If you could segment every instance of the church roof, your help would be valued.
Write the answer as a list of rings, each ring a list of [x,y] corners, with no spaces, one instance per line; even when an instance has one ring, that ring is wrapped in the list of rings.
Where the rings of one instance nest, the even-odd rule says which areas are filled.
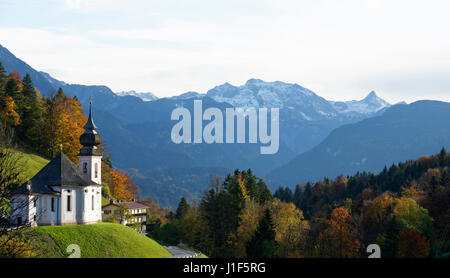
[[[15,194],[27,194],[31,193],[46,194],[53,194],[57,193],[50,186],[59,186],[63,185],[70,186],[83,186],[98,185],[93,181],[78,168],[62,151],[60,154],[53,159],[33,177],[12,193]],[[31,185],[31,192],[28,192],[27,185],[30,181]]]
[[[80,143],[83,147],[80,149],[79,156],[102,156],[102,152],[98,147],[101,143],[100,135],[96,132],[97,127],[94,122],[93,118],[92,107],[92,98],[90,101],[90,105],[88,121],[84,127],[85,131],[80,137]]]
[[[97,129],[97,127],[94,122],[93,118],[92,107],[92,99],[90,99],[90,108],[89,113],[88,120],[85,126],[84,127],[85,130],[93,130]]]

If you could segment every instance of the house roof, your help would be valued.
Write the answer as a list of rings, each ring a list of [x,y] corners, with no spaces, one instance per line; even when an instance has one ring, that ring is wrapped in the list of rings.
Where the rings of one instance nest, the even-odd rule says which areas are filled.
[[[150,207],[144,204],[136,202],[124,202],[123,204],[125,205],[127,209],[145,209],[150,208]],[[103,206],[103,208],[111,205],[120,207],[121,205],[121,203],[114,202]]]
[[[55,194],[56,193],[50,186],[60,186],[64,185],[69,186],[83,186],[98,185],[93,181],[78,168],[62,151],[60,154],[53,159],[33,177],[12,193],[15,194],[27,194],[31,193],[44,194]],[[30,181],[31,185],[31,192],[28,192],[27,185]]]

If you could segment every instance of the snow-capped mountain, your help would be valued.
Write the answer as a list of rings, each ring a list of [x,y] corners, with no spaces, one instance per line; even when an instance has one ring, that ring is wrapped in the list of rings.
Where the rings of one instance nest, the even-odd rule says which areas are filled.
[[[169,99],[174,100],[182,100],[194,98],[200,98],[206,95],[202,94],[201,94],[197,92],[190,91],[185,93],[184,93],[177,96],[170,97]]]
[[[135,96],[140,98],[144,101],[146,102],[151,101],[158,99],[153,93],[149,92],[137,92],[133,90],[129,91],[115,92],[116,95],[121,96]]]
[[[357,113],[366,114],[375,113],[379,111],[384,108],[392,106],[387,102],[376,95],[375,91],[371,91],[365,98],[359,101],[355,100],[349,101],[344,101],[346,102],[340,101],[336,102],[330,101],[334,108],[341,113]]]
[[[327,119],[325,118],[346,117],[353,118],[378,112],[382,109],[390,106],[390,104],[380,98],[372,91],[367,97],[362,100],[342,101],[339,102],[329,101],[319,96],[312,91],[297,84],[284,83],[279,81],[273,82],[267,82],[257,79],[250,79],[243,85],[238,87],[227,83],[216,87],[208,91],[206,95],[218,102],[224,102],[236,107],[248,108],[249,107],[255,107],[280,108],[280,110],[289,110],[301,119],[309,121]]]

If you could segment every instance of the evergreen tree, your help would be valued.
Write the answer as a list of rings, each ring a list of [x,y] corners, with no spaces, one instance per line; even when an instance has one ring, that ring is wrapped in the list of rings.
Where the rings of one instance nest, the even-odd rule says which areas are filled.
[[[14,109],[19,115],[20,119],[21,119],[23,111],[24,105],[24,99],[19,86],[18,81],[13,78],[9,78],[6,83],[5,88],[4,90],[6,95],[11,96],[14,101],[15,105]]]
[[[441,167],[447,166],[445,164],[447,156],[447,153],[444,147],[443,147],[440,152],[439,155],[439,162]]]
[[[17,132],[20,139],[27,145],[33,149],[38,149],[39,144],[42,139],[42,128],[43,120],[42,116],[43,110],[42,104],[40,100],[37,95],[36,91],[34,87],[29,74],[27,74],[24,78],[22,82],[23,85],[22,92],[24,103],[21,119],[21,123],[18,127]]]
[[[448,172],[448,170],[444,170],[441,175],[440,182],[441,185],[444,186],[449,186],[450,184],[450,178]]]
[[[0,63],[0,91],[1,91],[4,85],[6,78],[6,71],[3,66],[1,62]]]
[[[177,219],[182,219],[187,212],[189,208],[189,206],[185,198],[183,196],[180,201],[177,209],[175,214]]]
[[[248,258],[274,258],[277,247],[277,244],[275,240],[275,233],[271,215],[269,210],[266,208],[264,215],[261,219],[259,223],[258,228],[253,236],[246,246],[246,252]]]
[[[248,169],[246,173],[243,170],[243,174],[246,176],[245,181],[245,186],[247,190],[248,194],[252,200],[255,200],[257,197],[257,191],[256,178],[253,174],[251,170],[252,169]]]
[[[394,217],[389,221],[386,232],[381,237],[378,241],[379,241],[379,244],[382,251],[381,256],[383,258],[392,258],[396,257],[397,251],[397,246],[399,235],[401,231],[401,225],[394,215]]]
[[[205,220],[208,227],[209,232],[208,236],[212,243],[212,249],[210,253],[210,257],[225,257],[227,253],[227,249],[226,242],[228,237],[235,229],[235,225],[236,217],[228,207],[231,203],[231,194],[224,190],[215,191],[212,187],[208,192],[205,193],[200,204],[200,213]]]
[[[293,202],[296,207],[299,208],[301,207],[301,203],[303,196],[303,191],[300,185],[298,183],[295,188],[293,199]]]
[[[256,201],[261,204],[263,204],[272,199],[272,195],[270,190],[268,188],[264,181],[261,179],[260,178],[257,184],[257,194]]]
[[[303,195],[301,201],[300,209],[302,210],[306,219],[309,219],[311,215],[311,210],[309,206],[310,203],[312,199],[312,186],[310,182],[307,182],[304,189]]]

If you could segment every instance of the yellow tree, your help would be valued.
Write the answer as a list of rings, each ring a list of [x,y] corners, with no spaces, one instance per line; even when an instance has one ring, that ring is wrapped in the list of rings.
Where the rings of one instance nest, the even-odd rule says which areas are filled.
[[[283,257],[300,257],[304,256],[304,248],[303,243],[305,243],[307,233],[309,229],[309,225],[308,221],[304,220],[303,212],[292,203],[287,203],[283,202],[278,199],[275,199],[270,203],[269,208],[273,217],[273,222],[276,235],[275,234],[275,239],[278,243],[280,247],[280,255]]]
[[[45,101],[44,106],[44,118],[45,120],[43,128],[42,152],[52,158],[59,154],[61,144],[63,147],[63,151],[74,163],[78,163],[76,156],[81,148],[82,147],[79,142],[79,138],[84,131],[83,127],[87,121],[87,118],[83,115],[81,106],[76,98],[71,98],[64,95],[64,92],[60,89],[54,97]]]
[[[240,215],[240,224],[238,228],[234,243],[235,247],[235,252],[234,257],[239,258],[246,258],[246,243],[251,239],[255,232],[258,227],[259,221],[263,214],[263,208],[260,204],[253,200],[249,200],[245,202],[245,205]]]
[[[3,102],[3,106],[1,110],[1,116],[8,124],[12,126],[16,126],[20,124],[20,117],[18,113],[14,110],[15,104],[14,99],[10,96],[5,94]]]

